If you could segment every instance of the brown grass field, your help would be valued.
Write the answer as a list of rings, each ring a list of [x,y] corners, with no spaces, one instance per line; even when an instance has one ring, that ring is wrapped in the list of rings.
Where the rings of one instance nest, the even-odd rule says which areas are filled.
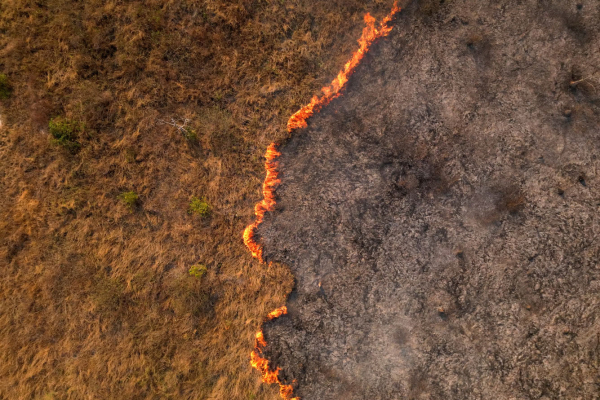
[[[0,399],[277,399],[277,388],[261,384],[259,374],[248,365],[255,334],[267,312],[283,304],[294,283],[287,267],[260,265],[243,246],[241,233],[253,219],[253,204],[260,200],[264,169],[262,156],[269,142],[286,139],[286,119],[332,79],[356,47],[366,11],[378,18],[390,11],[392,0],[234,0],[64,1],[1,0],[0,5],[0,74],[6,75],[11,94],[0,100],[0,375]],[[70,148],[50,140],[49,120],[59,117],[74,121],[78,127]],[[189,212],[192,198],[207,200],[210,214]],[[186,134],[163,122],[189,119]],[[133,191],[139,198],[127,205],[121,194]]]

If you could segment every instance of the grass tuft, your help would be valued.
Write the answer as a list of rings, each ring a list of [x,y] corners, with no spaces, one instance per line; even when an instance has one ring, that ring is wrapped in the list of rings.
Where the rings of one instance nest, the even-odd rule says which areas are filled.
[[[131,210],[133,210],[137,205],[139,201],[139,197],[138,194],[133,191],[127,191],[129,192],[124,192],[119,195],[118,197],[122,200],[123,204],[129,208]]]
[[[209,216],[211,212],[211,208],[209,203],[204,198],[200,198],[193,196],[189,206],[189,213],[198,215],[201,217],[205,217]]]
[[[189,270],[189,275],[197,278],[200,279],[205,275],[207,271],[207,267],[205,265],[201,264],[195,264],[197,265],[192,265]]]
[[[78,137],[84,130],[84,124],[80,122],[61,117],[56,117],[58,118],[51,119],[49,123],[49,131],[52,137],[51,140],[52,143],[66,148],[70,150],[75,150],[80,147],[80,143],[77,142]]]
[[[12,88],[9,82],[8,77],[4,74],[0,74],[0,99],[8,99],[10,96],[12,92]]]

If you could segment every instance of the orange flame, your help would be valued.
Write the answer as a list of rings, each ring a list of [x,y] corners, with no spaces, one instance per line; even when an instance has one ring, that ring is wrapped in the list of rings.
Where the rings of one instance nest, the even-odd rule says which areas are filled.
[[[314,96],[310,102],[291,116],[287,124],[287,129],[290,133],[296,129],[307,127],[306,120],[319,111],[334,99],[340,96],[342,90],[350,77],[374,41],[389,34],[393,28],[388,25],[396,13],[401,10],[396,1],[393,5],[391,12],[381,21],[379,27],[375,27],[375,19],[368,12],[364,18],[366,25],[359,40],[359,49],[353,53],[351,58],[330,85],[321,89],[323,96]],[[254,238],[255,229],[263,222],[265,212],[273,210],[276,203],[274,191],[279,182],[277,169],[278,165],[276,158],[282,155],[276,150],[277,144],[272,143],[268,146],[265,156],[266,177],[263,186],[263,200],[255,205],[255,221],[244,230],[243,237],[244,243],[250,250],[253,256],[263,262],[262,256],[263,248]],[[280,393],[283,399],[292,400],[299,400],[299,397],[291,398],[293,391],[292,385],[283,385],[278,377],[280,367],[273,370],[269,368],[269,361],[262,357],[262,349],[267,345],[262,330],[257,332],[255,350],[251,352],[251,365],[261,372],[264,383],[277,383],[280,387]],[[268,314],[267,320],[271,320],[287,313],[287,309],[284,305]]]
[[[274,370],[270,369],[268,360],[262,357],[262,348],[267,346],[262,330],[260,330],[255,335],[256,339],[255,348],[251,353],[250,360],[252,367],[260,371],[261,373],[263,382],[270,384],[276,383],[279,384],[280,390],[280,394],[283,399],[295,400],[299,400],[299,397],[291,398],[293,391],[292,385],[284,385],[279,379],[278,375],[281,369],[278,367]],[[279,317],[284,314],[287,314],[287,309],[285,305],[267,314],[267,320],[271,320]]]
[[[283,306],[277,309],[276,309],[268,314],[267,319],[269,321],[277,318],[281,316],[282,315],[287,314],[287,307],[285,306]]]
[[[335,98],[340,96],[344,86],[374,41],[389,34],[393,28],[387,25],[396,13],[401,10],[396,1],[390,13],[381,22],[379,27],[375,27],[375,20],[368,12],[364,18],[366,25],[359,40],[359,49],[355,51],[350,59],[329,86],[322,88],[323,96],[314,96],[309,103],[291,116],[287,124],[288,133],[307,126],[306,120]],[[253,239],[256,228],[262,223],[265,211],[272,211],[276,203],[274,192],[275,187],[280,183],[277,170],[278,164],[275,160],[280,154],[276,148],[278,144],[272,143],[268,146],[265,156],[266,177],[263,186],[263,200],[255,205],[255,222],[244,229],[243,237],[244,242],[254,257],[262,261],[262,246]]]
[[[262,262],[262,245],[256,242],[253,237],[256,229],[262,222],[266,211],[272,211],[276,203],[274,193],[274,188],[281,182],[277,177],[278,173],[277,170],[278,162],[274,161],[280,154],[276,149],[277,144],[271,143],[268,147],[265,156],[266,160],[265,164],[266,172],[266,177],[263,186],[263,200],[255,205],[255,212],[256,218],[254,223],[246,227],[243,234],[243,239],[245,244],[250,250],[253,256],[257,258]]]
[[[396,1],[391,11],[381,22],[379,29],[375,25],[375,19],[368,12],[363,19],[367,25],[363,30],[361,38],[358,40],[359,48],[353,55],[329,86],[322,88],[323,97],[314,96],[309,103],[292,115],[288,122],[287,126],[288,132],[307,126],[306,120],[324,106],[330,103],[330,101],[339,96],[342,89],[374,41],[389,34],[393,28],[387,25],[396,13],[401,10]]]

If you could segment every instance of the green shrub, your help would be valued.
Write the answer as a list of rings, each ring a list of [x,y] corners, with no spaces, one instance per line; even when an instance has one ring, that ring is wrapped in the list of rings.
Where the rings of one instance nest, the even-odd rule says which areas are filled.
[[[198,264],[191,266],[189,270],[189,275],[195,277],[199,279],[206,274],[207,270],[206,266],[202,264]]]
[[[0,74],[0,99],[6,99],[10,97],[12,90],[12,88],[8,80],[8,77],[4,74]]]
[[[129,209],[133,210],[138,203],[139,199],[139,198],[138,194],[133,191],[128,191],[130,192],[124,192],[122,193],[118,196],[122,201]]]
[[[56,117],[58,118],[51,119],[49,123],[49,130],[52,137],[52,143],[62,146],[71,150],[74,150],[80,147],[80,144],[76,141],[78,137],[84,130],[84,124],[80,122],[61,117]]]
[[[135,150],[133,149],[127,149],[125,152],[125,160],[129,163],[134,163],[136,159],[137,155]]]
[[[194,142],[198,141],[198,136],[195,130],[189,127],[184,127],[183,130],[184,137],[188,140],[192,142]]]
[[[211,214],[211,209],[210,205],[206,202],[205,198],[200,199],[200,198],[193,196],[189,208],[189,213],[198,215],[202,217],[205,217]]]

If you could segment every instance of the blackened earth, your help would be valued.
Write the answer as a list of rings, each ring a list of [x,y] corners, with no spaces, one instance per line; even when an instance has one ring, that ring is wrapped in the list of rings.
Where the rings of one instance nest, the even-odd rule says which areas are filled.
[[[599,399],[600,393],[600,3],[596,0],[564,1],[525,0],[521,1],[454,0],[413,2],[394,19],[394,32],[374,45],[350,80],[345,94],[308,121],[308,128],[297,131],[281,148],[278,204],[259,229],[267,261],[280,261],[290,266],[298,283],[288,302],[289,314],[264,325],[268,358],[282,369],[281,378],[295,386],[295,394],[306,400],[349,399]]]

